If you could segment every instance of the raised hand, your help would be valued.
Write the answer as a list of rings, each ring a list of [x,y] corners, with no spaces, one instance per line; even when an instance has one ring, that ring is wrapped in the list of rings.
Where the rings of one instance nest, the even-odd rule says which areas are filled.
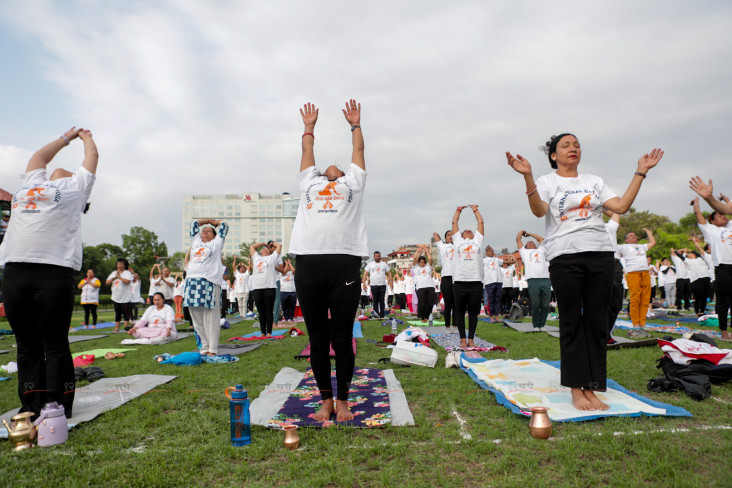
[[[64,133],[64,137],[69,138],[67,139],[72,140],[79,136],[79,132],[84,129],[77,129],[75,126],[70,129]]]
[[[646,234],[650,236],[652,234],[652,230],[647,228],[643,228],[643,229],[646,233]]]
[[[477,211],[478,207],[478,205],[476,204],[470,204],[469,206],[474,212]]]
[[[345,117],[347,121],[350,125],[356,125],[360,124],[360,115],[361,107],[360,103],[357,103],[354,99],[350,99],[350,101],[346,103],[346,108],[342,110]]]
[[[457,209],[458,212],[462,212],[463,209],[467,207],[464,206],[458,206]]]
[[[523,175],[531,175],[532,171],[530,163],[525,158],[518,154],[514,157],[510,152],[506,152],[506,155],[508,163],[515,171]]]
[[[711,178],[707,184],[698,176],[693,176],[689,181],[690,188],[694,191],[700,196],[706,200],[713,198],[713,184]]]
[[[660,160],[663,156],[664,152],[660,149],[654,147],[650,154],[646,154],[641,157],[638,161],[638,171],[644,173],[657,165]]]
[[[91,140],[92,138],[92,134],[90,130],[80,129],[78,131],[78,137],[83,141]]]
[[[313,126],[316,124],[318,116],[318,110],[315,105],[308,102],[300,111],[303,121],[304,125],[309,126]]]

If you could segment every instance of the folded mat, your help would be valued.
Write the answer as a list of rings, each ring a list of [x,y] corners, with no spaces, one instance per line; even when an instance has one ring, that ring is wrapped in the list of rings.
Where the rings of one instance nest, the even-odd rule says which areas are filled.
[[[133,348],[102,348],[80,352],[72,353],[72,357],[75,358],[82,355],[94,355],[98,359],[102,359],[108,351],[109,352],[118,353],[136,350]]]
[[[320,396],[310,368],[304,373],[290,368],[283,368],[252,404],[250,408],[252,424],[278,428],[285,424],[294,424],[304,426],[325,427],[335,424],[335,412],[329,422],[314,421],[311,417],[320,407]],[[360,427],[374,427],[390,424],[394,426],[414,425],[414,421],[403,390],[392,370],[355,369],[349,397],[349,404],[355,416],[353,421],[336,424]],[[334,393],[336,389],[334,370],[331,377]]]
[[[165,340],[158,342],[153,342],[150,338],[130,339],[126,339],[122,340],[120,344],[129,345],[129,344],[152,345],[159,345],[166,344],[189,337],[194,334],[190,332],[180,332],[173,338],[167,338]]]
[[[448,351],[460,349],[460,338],[458,333],[450,333],[448,334],[436,334],[429,337],[438,345]],[[476,336],[475,335],[474,342],[476,347],[489,351],[495,350],[500,351],[506,351],[506,349],[484,340]]]
[[[617,320],[615,323],[615,327],[621,329],[632,330],[634,329],[662,333],[669,333],[682,335],[690,332],[693,333],[702,333],[712,338],[721,339],[721,331],[708,329],[691,328],[679,325],[660,326],[658,325],[648,324],[644,327],[634,327],[631,322]]]
[[[108,335],[73,335],[68,337],[68,339],[69,343],[82,342],[84,341],[97,339],[109,337]]]
[[[233,356],[237,356],[251,351],[263,345],[262,343],[255,343],[251,344],[218,344],[218,354],[228,354]]]
[[[429,322],[423,322],[420,320],[410,320],[406,321],[411,325],[417,326],[423,328],[425,328],[422,326],[429,326]],[[433,326],[443,326],[445,325],[445,321],[435,320],[433,320]]]
[[[548,414],[554,422],[581,421],[614,416],[692,416],[689,412],[682,408],[648,399],[627,390],[611,379],[607,380],[607,392],[595,392],[596,396],[611,407],[606,411],[581,411],[574,408],[571,401],[570,389],[560,386],[560,376],[559,361],[542,361],[538,359],[515,360],[474,358],[466,358],[463,354],[460,361],[461,368],[481,387],[494,393],[498,402],[519,415],[531,416],[531,407],[542,406],[549,408]]]
[[[298,359],[309,358],[311,353],[311,347],[309,342],[306,347],[302,350],[300,354],[297,355],[293,358]],[[355,356],[357,353],[357,342],[355,338],[353,338],[352,341],[353,352]],[[333,349],[331,343],[329,354],[330,357],[335,357],[335,353]]]
[[[699,324],[697,317],[679,316],[676,317],[672,316],[667,317],[658,317],[649,320],[660,320],[670,322],[677,322],[690,323]]]
[[[67,420],[70,429],[82,422],[90,421],[102,413],[115,408],[146,393],[160,385],[172,381],[176,376],[145,374],[124,377],[110,378],[104,378],[76,390],[73,407],[73,417]],[[19,409],[14,409],[0,417],[10,422],[11,417],[16,414]],[[8,432],[3,426],[0,430],[0,438],[7,438]]]
[[[233,337],[227,340],[227,342],[234,341],[246,341],[259,340],[280,339],[284,339],[287,335],[290,329],[283,329],[281,330],[273,330],[271,337],[266,337],[262,335],[261,331],[252,332],[252,333],[237,337]]]

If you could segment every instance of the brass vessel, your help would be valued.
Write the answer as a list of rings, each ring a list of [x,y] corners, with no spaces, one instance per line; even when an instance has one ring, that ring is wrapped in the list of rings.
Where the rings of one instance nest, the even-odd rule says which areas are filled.
[[[19,451],[33,447],[33,441],[35,440],[37,433],[37,428],[30,420],[33,415],[33,412],[24,412],[13,416],[11,420],[15,423],[15,427],[12,430],[10,425],[4,420],[3,421],[8,432],[8,439],[14,446],[14,451]]]
[[[530,432],[533,437],[539,439],[546,439],[550,437],[552,433],[552,423],[547,413],[548,409],[547,407],[534,407],[530,409],[532,413],[529,423]]]
[[[284,439],[283,443],[286,448],[290,450],[294,450],[298,448],[300,439],[298,433],[297,434],[298,426],[296,425],[285,425],[282,429],[284,432]]]

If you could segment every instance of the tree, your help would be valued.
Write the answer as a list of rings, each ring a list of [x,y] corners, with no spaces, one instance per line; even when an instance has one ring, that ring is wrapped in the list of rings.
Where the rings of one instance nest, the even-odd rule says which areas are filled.
[[[141,279],[141,292],[144,293],[149,289],[149,272],[152,266],[161,259],[168,257],[167,245],[163,242],[159,242],[158,237],[155,233],[139,226],[135,226],[130,229],[130,233],[122,236],[122,247],[131,267],[137,272]]]
[[[85,277],[88,269],[94,269],[96,275],[100,280],[102,284],[100,292],[104,293],[110,293],[111,291],[108,285],[105,284],[106,277],[115,269],[117,257],[123,257],[125,253],[121,247],[112,244],[104,243],[96,246],[83,246],[83,252],[82,267],[76,277],[76,284]]]

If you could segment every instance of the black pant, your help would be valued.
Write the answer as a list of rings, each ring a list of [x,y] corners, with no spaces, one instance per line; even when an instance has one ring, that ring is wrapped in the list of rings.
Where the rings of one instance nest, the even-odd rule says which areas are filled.
[[[115,323],[119,323],[123,317],[125,322],[129,322],[130,318],[130,302],[123,303],[113,302],[115,317]]]
[[[503,287],[501,291],[501,309],[504,314],[509,314],[511,306],[513,302],[514,293],[514,289],[511,287]]]
[[[691,294],[690,279],[676,279],[676,300],[675,304],[676,308],[680,310],[682,307],[682,298],[684,303],[684,309],[688,310],[690,307],[690,298]]]
[[[246,303],[247,312],[255,310],[254,309],[254,303],[253,292],[250,291],[248,295],[247,304]]]
[[[441,277],[441,290],[445,306],[444,313],[445,327],[451,327],[451,320],[453,315],[454,305],[454,297],[452,277],[451,276]]]
[[[573,388],[584,388],[592,390],[606,390],[607,368],[606,364],[608,329],[607,320],[613,282],[614,264],[613,252],[584,252],[558,256],[551,260],[549,269],[551,282],[556,295],[560,318],[561,386]]]
[[[720,330],[725,331],[727,330],[728,321],[727,317],[729,312],[732,307],[732,265],[728,264],[721,264],[715,267],[715,281],[717,289],[716,313],[718,314],[719,324]]]
[[[434,287],[424,287],[416,290],[418,301],[418,308],[417,312],[419,319],[427,319],[431,313],[434,305],[435,290]]]
[[[337,392],[337,400],[347,401],[355,364],[355,358],[352,345],[354,321],[360,297],[360,257],[340,254],[328,255],[298,255],[297,260],[297,270],[295,281],[301,308],[310,340],[311,350],[311,367],[323,400],[333,398],[329,352],[331,345],[335,353]],[[331,319],[327,318],[330,309]]]
[[[280,292],[284,321],[290,321],[294,319],[295,312],[296,308],[297,298],[296,292]]]
[[[136,321],[138,318],[139,311],[138,306],[139,308],[139,302],[131,302],[127,305],[129,305],[130,315],[131,320]]]
[[[55,401],[64,406],[66,417],[71,417],[75,388],[74,368],[68,340],[68,332],[74,305],[74,269],[46,264],[22,263],[7,263],[4,271],[3,290],[5,311],[17,343],[18,383],[18,393],[21,404],[20,412],[33,412],[36,418],[45,403]]]
[[[85,325],[93,325],[97,325],[97,310],[98,304],[83,304],[82,306],[84,310],[85,316],[85,322],[84,320]],[[90,324],[89,320],[90,318],[90,314],[93,320],[93,324]]]
[[[274,317],[274,307],[276,295],[276,288],[267,288],[265,289],[259,289],[251,291],[256,306],[262,335],[268,335],[272,333]]]
[[[705,312],[707,301],[709,294],[709,290],[711,286],[711,281],[709,277],[701,278],[691,282],[691,288],[694,299],[694,309],[696,314],[704,314]]]
[[[360,307],[365,309],[366,308],[368,307],[369,303],[369,296],[367,295],[361,295],[360,298]]]
[[[227,314],[228,308],[229,308],[228,291],[223,289],[221,291],[221,300],[220,317],[225,319]]]
[[[379,316],[377,317],[383,318],[385,315],[384,303],[386,291],[386,285],[371,285],[371,292],[373,300],[373,304],[374,312]]]
[[[469,332],[467,336],[468,339],[474,339],[478,316],[482,300],[483,286],[481,282],[475,281],[465,282],[459,281],[453,283],[453,291],[455,303],[453,321],[458,330],[461,339],[466,339],[465,326],[465,313],[468,312],[468,318]]]
[[[623,269],[620,260],[614,260],[613,284],[608,312],[608,330],[612,331],[618,315],[622,308],[623,300],[623,291],[624,291],[622,282],[623,278]]]
[[[398,296],[398,301],[400,310],[403,310],[407,308],[406,295],[405,293],[400,293]]]

